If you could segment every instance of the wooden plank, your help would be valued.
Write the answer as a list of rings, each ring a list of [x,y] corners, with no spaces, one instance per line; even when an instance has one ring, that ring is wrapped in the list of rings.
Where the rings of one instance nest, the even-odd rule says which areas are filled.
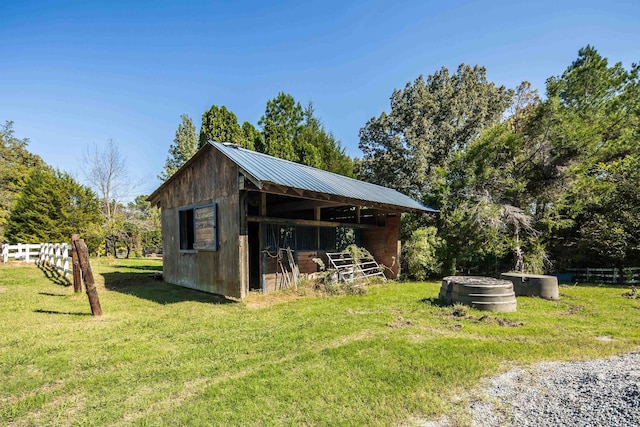
[[[306,220],[300,219],[279,218],[275,217],[252,216],[248,216],[247,219],[249,222],[270,223],[288,225],[314,226],[323,227],[345,227],[365,229],[377,229],[381,227],[376,225],[362,224],[348,223],[329,221]]]
[[[376,202],[350,198],[343,196],[297,189],[269,183],[263,183],[261,191],[272,194],[285,195],[290,195],[295,194],[305,199],[322,201],[335,202],[344,205],[359,206],[370,209],[377,209],[388,213],[423,212],[419,210]]]
[[[269,206],[269,215],[276,215],[285,212],[290,212],[304,210],[315,209],[323,207],[331,207],[344,206],[344,204],[339,202],[320,201],[314,200],[305,199],[303,200],[299,200],[277,204]]]
[[[260,207],[260,215],[262,216],[266,216],[267,214],[267,194],[263,192],[262,194],[261,192]]]

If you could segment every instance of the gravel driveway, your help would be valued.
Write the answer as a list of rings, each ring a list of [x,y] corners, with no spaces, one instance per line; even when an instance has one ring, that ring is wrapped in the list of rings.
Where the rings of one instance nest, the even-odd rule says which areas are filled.
[[[471,402],[469,409],[472,417],[471,425],[477,427],[524,426],[640,426],[640,351],[636,352],[610,358],[577,362],[541,362],[526,368],[517,368],[487,381],[485,388],[478,392],[479,399]],[[452,425],[450,420],[443,418],[435,421],[418,422],[417,425],[428,427],[443,427]]]

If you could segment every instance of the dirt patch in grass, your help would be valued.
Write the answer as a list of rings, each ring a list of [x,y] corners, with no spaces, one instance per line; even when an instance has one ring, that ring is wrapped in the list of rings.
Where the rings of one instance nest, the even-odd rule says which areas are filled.
[[[404,319],[400,317],[395,320],[395,321],[387,323],[386,324],[387,327],[394,328],[400,328],[412,326],[412,322],[409,320]]]
[[[524,326],[524,322],[515,322],[508,319],[490,316],[488,315],[484,315],[478,318],[474,316],[467,316],[468,319],[475,322],[491,324],[497,325],[503,327],[517,327]]]
[[[573,305],[569,307],[567,311],[566,311],[561,314],[568,315],[573,315],[579,313],[584,310],[585,307],[582,305]]]
[[[42,385],[42,386],[23,394],[19,395],[4,397],[0,397],[0,402],[5,403],[13,404],[32,397],[41,394],[52,393],[60,389],[64,385],[64,381],[60,380],[51,383]]]
[[[623,297],[631,299],[636,299],[640,298],[640,294],[638,292],[636,286],[632,287],[630,291],[627,292],[622,294],[622,298]]]
[[[246,299],[242,302],[247,308],[256,309],[264,308],[278,304],[295,301],[305,297],[292,292],[276,292],[265,294],[258,292],[250,292]]]
[[[350,315],[366,315],[371,313],[367,311],[355,310],[354,310],[350,308],[345,312]]]

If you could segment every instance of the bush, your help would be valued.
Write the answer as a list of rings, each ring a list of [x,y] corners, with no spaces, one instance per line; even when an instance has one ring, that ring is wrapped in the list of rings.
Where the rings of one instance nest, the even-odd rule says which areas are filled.
[[[403,261],[405,274],[409,277],[416,280],[426,280],[429,276],[440,272],[442,265],[442,261],[437,257],[437,252],[443,244],[443,239],[436,236],[437,230],[435,227],[424,227],[416,229],[412,232],[410,237],[403,246]]]

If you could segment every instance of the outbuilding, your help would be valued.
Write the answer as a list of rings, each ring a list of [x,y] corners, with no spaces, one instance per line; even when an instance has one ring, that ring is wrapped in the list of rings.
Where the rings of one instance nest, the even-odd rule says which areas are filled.
[[[343,250],[348,245],[355,244],[368,250],[378,262],[384,265],[386,277],[395,278],[400,274],[400,215],[404,212],[424,213],[436,211],[394,190],[281,159],[226,143],[210,142],[203,147],[171,177],[149,196],[150,203],[162,209],[163,273],[165,282],[222,295],[243,298],[252,290],[270,292],[278,287],[277,252],[284,248],[289,249],[301,274],[316,272],[319,266],[312,259],[326,259],[326,253]]]

